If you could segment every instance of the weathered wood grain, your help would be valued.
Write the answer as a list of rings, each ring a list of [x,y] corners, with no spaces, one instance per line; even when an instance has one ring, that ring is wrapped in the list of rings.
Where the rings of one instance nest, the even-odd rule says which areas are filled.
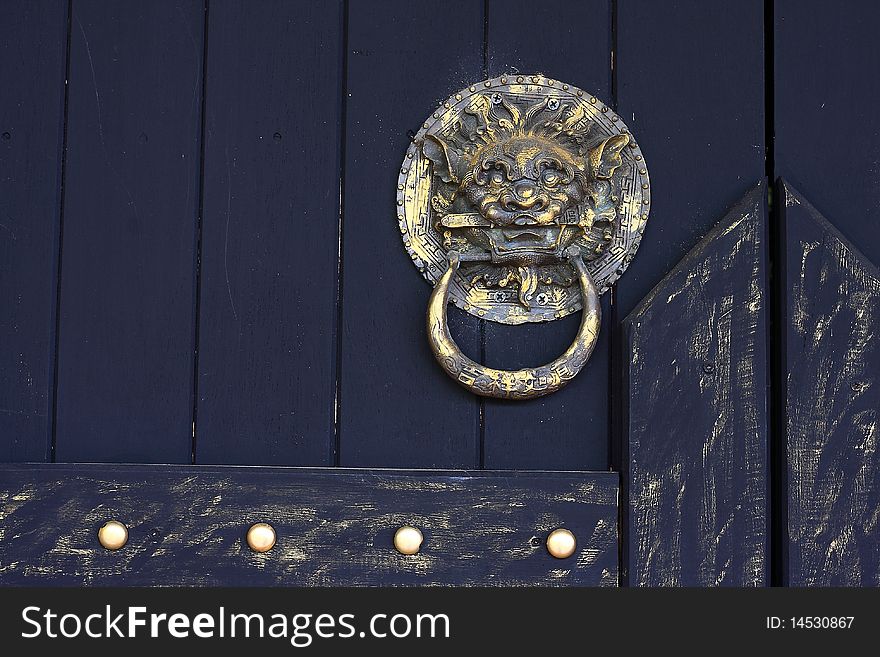
[[[48,0],[4,4],[0,24],[0,461],[42,461],[50,459],[54,356],[56,271],[60,220],[60,194],[67,30],[67,3]]]
[[[192,466],[5,466],[0,466],[0,580],[1,584],[110,585],[617,585],[617,475],[610,473],[534,473],[422,472]],[[106,520],[115,518],[129,527],[129,545],[117,552],[106,551],[97,543],[96,532]],[[254,554],[243,540],[249,524],[260,521],[273,524],[279,541],[269,553]],[[577,552],[562,561],[548,555],[544,542],[549,531],[563,525],[578,537]],[[404,523],[420,527],[426,538],[419,555],[402,556],[393,549],[393,532]]]
[[[880,586],[880,458],[876,447],[880,430],[880,355],[876,335],[880,327],[880,271],[845,238],[797,192],[784,181],[780,184],[785,225],[785,283],[789,294],[786,306],[785,360],[786,364],[787,490],[788,513],[787,578],[791,586]]]
[[[342,2],[299,3],[280,1],[254,4],[245,1],[213,3],[209,9],[206,108],[204,215],[202,229],[196,463],[299,465],[333,465],[335,444],[337,254],[339,249],[339,196],[342,33]]]
[[[880,157],[880,123],[876,109],[880,93],[880,51],[875,44],[880,7],[877,3],[838,5],[817,0],[776,0],[774,25],[775,57],[775,157],[777,174],[785,179],[780,189],[787,234],[784,241],[786,285],[789,292],[787,330],[787,485],[780,488],[789,505],[783,573],[791,585],[880,585],[880,547],[878,543],[878,479],[875,424],[880,402],[877,384],[880,365],[873,334],[877,315],[877,273],[860,251],[876,262],[880,246],[878,164]],[[802,190],[809,204],[793,190]],[[833,221],[833,228],[819,213]]]
[[[157,0],[153,2],[76,0],[72,3],[70,67],[60,293],[56,425],[56,457],[60,461],[191,462],[196,232],[199,196],[204,3],[196,0]]]
[[[503,469],[606,469],[609,459],[608,371],[611,317],[611,296],[609,292],[602,296],[602,325],[596,347],[583,371],[562,390],[540,399],[521,401],[488,399],[484,401],[483,460],[485,467]],[[609,0],[593,0],[570,3],[562,12],[557,5],[536,3],[530,0],[490,0],[487,4],[489,77],[511,72],[540,73],[580,87],[611,104],[611,25]],[[580,323],[580,313],[553,322],[512,326],[485,322],[485,361],[493,367],[515,369],[552,361],[570,345]],[[527,43],[543,44],[539,47],[522,47]]]
[[[627,462],[629,582],[639,586],[753,586],[766,584],[768,539],[767,368],[767,320],[766,188],[763,183],[754,189],[662,280],[623,323],[631,361],[628,373],[628,458]]]

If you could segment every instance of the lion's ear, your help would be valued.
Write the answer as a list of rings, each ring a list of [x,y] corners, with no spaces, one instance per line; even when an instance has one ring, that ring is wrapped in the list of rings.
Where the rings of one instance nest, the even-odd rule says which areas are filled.
[[[600,143],[589,152],[589,159],[593,175],[598,179],[610,179],[615,171],[622,163],[621,151],[626,147],[630,140],[629,134],[620,134],[608,138]]]
[[[446,143],[431,134],[426,135],[422,147],[423,154],[432,162],[434,168],[434,172],[440,177],[443,182],[459,184],[460,180],[456,174],[456,165],[457,158],[455,153],[451,153]]]

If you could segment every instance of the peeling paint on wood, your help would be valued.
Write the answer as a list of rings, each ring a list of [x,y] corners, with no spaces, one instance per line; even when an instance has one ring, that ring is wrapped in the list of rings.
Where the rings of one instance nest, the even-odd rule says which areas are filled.
[[[627,480],[628,500],[628,580],[637,586],[764,586],[767,578],[768,518],[766,292],[766,185],[759,184],[650,292],[623,324],[631,356],[627,381],[629,395]]]
[[[0,465],[0,585],[254,585],[321,586],[352,585],[615,586],[617,582],[617,477],[616,473],[416,472],[377,470],[188,466]],[[544,541],[551,530],[562,525],[575,533],[579,547],[571,558],[559,561],[548,554]],[[129,545],[115,553],[104,550],[97,542],[97,529],[109,519],[117,519],[129,527]],[[249,525],[266,521],[274,526],[279,542],[269,553],[251,553],[244,539]],[[402,523],[419,527],[426,537],[420,554],[400,556],[393,547],[393,534]]]
[[[786,393],[788,525],[788,583],[793,586],[880,586],[880,471],[877,448],[880,407],[880,354],[875,337],[880,327],[880,272],[799,194],[783,181],[785,233],[786,287],[789,291],[786,322]]]

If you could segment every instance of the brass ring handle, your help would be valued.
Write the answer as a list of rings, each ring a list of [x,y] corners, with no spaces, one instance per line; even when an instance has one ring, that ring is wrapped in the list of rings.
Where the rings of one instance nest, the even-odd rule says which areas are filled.
[[[432,352],[438,362],[448,375],[477,395],[508,399],[526,399],[540,397],[557,391],[577,375],[589,359],[596,344],[600,327],[601,309],[597,290],[576,247],[569,247],[565,254],[576,272],[583,303],[583,313],[577,336],[565,352],[550,363],[538,367],[515,370],[499,370],[476,363],[463,354],[451,336],[447,321],[447,309],[451,281],[461,263],[461,255],[456,250],[448,253],[449,266],[437,283],[430,297],[427,314],[427,331]]]

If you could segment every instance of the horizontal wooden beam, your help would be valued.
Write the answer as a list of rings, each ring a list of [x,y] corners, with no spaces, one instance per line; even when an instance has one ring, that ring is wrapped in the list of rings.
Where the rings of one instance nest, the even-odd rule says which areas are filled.
[[[608,472],[527,473],[507,472],[463,472],[247,467],[143,465],[0,465],[0,584],[105,585],[321,585],[617,585],[617,474]],[[277,534],[277,545],[266,553],[253,553],[244,540],[249,527],[256,522],[271,523]],[[548,553],[545,542],[550,531],[563,526],[577,537],[577,549],[571,557],[559,560]],[[98,528],[113,518],[127,525],[129,542],[117,552],[104,549],[97,539]],[[406,557],[395,550],[392,536],[401,525],[414,525],[425,535],[420,553]]]

